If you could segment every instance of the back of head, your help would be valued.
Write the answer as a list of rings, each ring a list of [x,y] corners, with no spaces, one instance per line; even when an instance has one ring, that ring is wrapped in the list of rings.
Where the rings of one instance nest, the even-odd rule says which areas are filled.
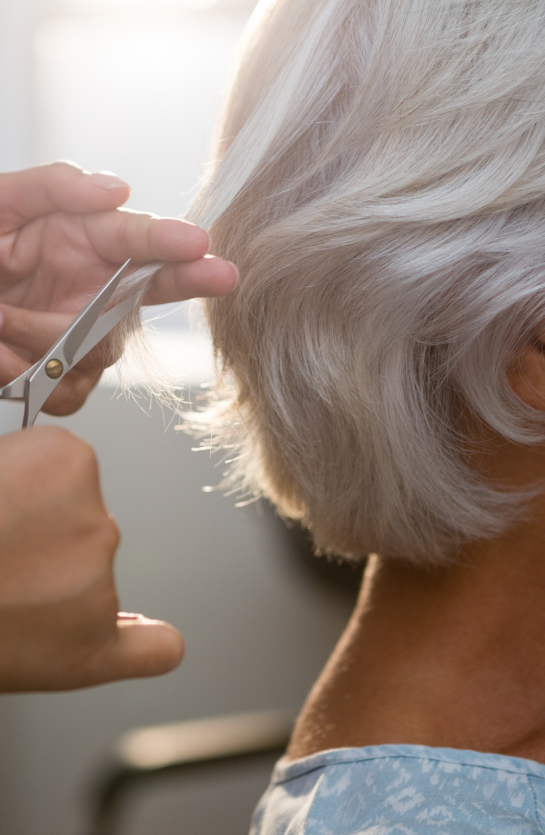
[[[211,227],[216,253],[238,262],[241,282],[232,296],[209,303],[209,315],[215,346],[229,375],[224,400],[208,413],[220,442],[239,449],[231,476],[248,490],[265,492],[285,515],[305,520],[322,550],[356,557],[372,551],[425,564],[451,559],[460,543],[500,533],[520,512],[523,497],[481,480],[469,464],[463,417],[466,410],[505,437],[526,444],[545,440],[542,414],[519,402],[506,383],[506,370],[545,319],[545,0],[280,0],[259,5],[250,28],[219,136],[218,157],[191,218]]]

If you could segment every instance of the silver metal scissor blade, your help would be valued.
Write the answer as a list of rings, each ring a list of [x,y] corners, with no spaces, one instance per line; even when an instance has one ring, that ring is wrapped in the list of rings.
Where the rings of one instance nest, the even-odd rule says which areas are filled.
[[[126,269],[130,263],[130,258],[101,289],[52,347],[37,363],[15,380],[0,390],[0,398],[9,399],[25,399],[25,412],[23,420],[23,428],[33,425],[38,414],[47,399],[68,372],[133,308],[139,297],[138,291],[102,315],[102,312],[112,297]]]

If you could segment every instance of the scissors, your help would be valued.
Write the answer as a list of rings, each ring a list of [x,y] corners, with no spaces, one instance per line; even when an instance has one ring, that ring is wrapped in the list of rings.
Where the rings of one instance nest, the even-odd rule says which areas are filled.
[[[130,258],[100,290],[69,326],[53,346],[39,361],[9,384],[0,389],[0,399],[23,400],[25,404],[22,428],[32,427],[46,400],[67,373],[109,333],[130,311],[138,301],[140,294],[139,290],[104,313],[104,309],[120,282],[131,261]]]

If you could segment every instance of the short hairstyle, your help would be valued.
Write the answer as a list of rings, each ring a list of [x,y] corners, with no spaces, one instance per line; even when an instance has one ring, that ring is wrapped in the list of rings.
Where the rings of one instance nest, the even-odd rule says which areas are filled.
[[[528,494],[485,481],[470,464],[464,409],[514,443],[535,444],[545,440],[543,415],[518,399],[507,384],[506,370],[545,322],[545,1],[541,0],[281,0],[259,4],[248,32],[219,133],[217,158],[190,218],[210,228],[216,253],[237,263],[242,275],[234,293],[208,303],[208,316],[219,363],[221,399],[202,419],[232,460],[228,483],[270,498],[284,516],[301,519],[312,531],[318,550],[358,558],[371,552],[430,565],[452,560],[463,542],[495,536],[521,516]]]

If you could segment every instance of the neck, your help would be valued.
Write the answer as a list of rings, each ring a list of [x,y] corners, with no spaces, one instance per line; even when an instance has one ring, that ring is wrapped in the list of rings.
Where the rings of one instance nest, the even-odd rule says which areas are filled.
[[[287,756],[296,758],[330,748],[402,743],[478,750],[526,757],[545,763],[545,537],[537,520],[498,540],[468,547],[454,566],[432,570],[419,569],[399,561],[385,561],[372,557],[366,572],[358,604],[344,635],[312,692],[297,725]],[[534,519],[544,518],[545,503],[542,498],[536,503]]]

